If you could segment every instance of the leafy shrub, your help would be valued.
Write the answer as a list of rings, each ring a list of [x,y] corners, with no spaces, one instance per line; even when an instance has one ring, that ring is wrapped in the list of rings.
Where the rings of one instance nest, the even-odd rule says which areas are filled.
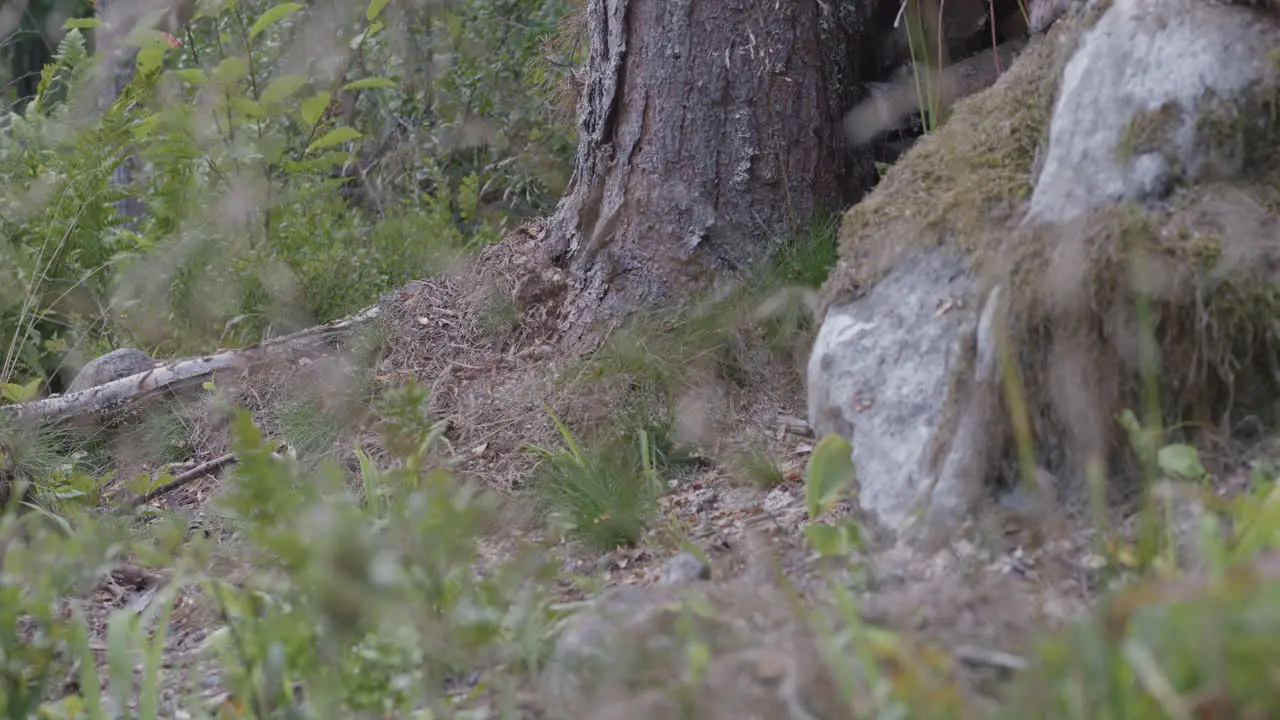
[[[438,426],[418,424],[424,395],[412,386],[388,392],[381,402],[383,443],[399,452],[380,465],[365,457],[361,463],[367,492],[379,502],[354,504],[342,473],[331,461],[321,461],[311,470],[274,454],[274,446],[241,411],[233,423],[237,461],[219,505],[242,531],[237,562],[253,564],[248,578],[234,583],[208,569],[206,544],[195,537],[182,546],[170,545],[162,526],[142,534],[93,511],[87,497],[60,507],[61,523],[46,523],[44,514],[19,514],[14,504],[0,521],[0,599],[0,651],[7,660],[0,672],[0,704],[19,717],[33,716],[37,708],[57,717],[99,717],[109,698],[118,708],[137,701],[141,717],[152,717],[160,697],[155,670],[164,638],[146,630],[152,617],[163,627],[181,591],[197,591],[223,617],[201,654],[221,661],[223,682],[238,708],[261,718],[305,700],[310,717],[336,717],[359,711],[397,714],[425,708],[448,709],[450,683],[476,667],[494,663],[508,667],[513,681],[538,669],[552,622],[549,602],[531,581],[546,574],[541,559],[519,556],[490,568],[482,578],[473,574],[478,529],[493,510],[493,497],[451,477],[437,456]],[[97,582],[102,570],[126,558],[142,566],[170,566],[175,573],[139,618],[128,608],[115,611],[106,626],[108,677],[98,678],[86,617],[57,613],[57,598],[79,594]],[[67,674],[70,660],[79,663],[79,691],[66,695],[53,684]],[[130,671],[136,654],[147,661],[143,684],[135,687]],[[180,707],[195,709],[196,698],[177,698]]]

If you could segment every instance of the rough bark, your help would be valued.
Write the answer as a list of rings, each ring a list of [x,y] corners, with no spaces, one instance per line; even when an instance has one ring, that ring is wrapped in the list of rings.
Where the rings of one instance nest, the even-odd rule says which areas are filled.
[[[125,38],[147,11],[156,7],[152,2],[141,0],[98,0],[98,16],[101,22],[96,32],[95,43],[102,62],[99,68],[97,103],[99,112],[105,112],[115,101],[133,77],[138,49],[125,44]],[[130,150],[112,172],[111,185],[127,189],[132,183],[141,163],[136,152]],[[127,195],[115,203],[116,212],[127,227],[136,230],[138,221],[145,213],[145,206],[139,198]]]
[[[838,122],[856,75],[848,45],[859,28],[856,4],[804,0],[764,4],[747,0],[587,0],[590,53],[578,109],[579,143],[574,175],[564,198],[539,235],[543,257],[564,271],[560,313],[561,345],[582,351],[637,308],[681,300],[764,257],[773,239],[804,225],[819,211],[840,209],[866,190],[875,175],[869,159],[842,148]]]

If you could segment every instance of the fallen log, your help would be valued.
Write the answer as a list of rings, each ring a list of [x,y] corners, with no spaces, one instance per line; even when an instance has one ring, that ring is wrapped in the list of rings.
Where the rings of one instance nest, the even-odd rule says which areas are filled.
[[[0,407],[0,421],[27,424],[47,425],[90,416],[98,418],[109,417],[158,397],[182,394],[198,388],[215,375],[239,374],[271,362],[330,354],[337,342],[380,316],[381,308],[377,304],[346,318],[327,324],[313,327],[251,346],[200,357],[178,359],[143,372],[77,392],[24,403]]]

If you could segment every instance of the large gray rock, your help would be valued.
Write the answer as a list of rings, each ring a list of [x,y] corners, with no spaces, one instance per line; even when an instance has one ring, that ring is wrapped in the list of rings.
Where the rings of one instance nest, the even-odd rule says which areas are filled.
[[[954,505],[947,514],[963,514],[970,488],[949,487],[950,477],[936,488],[941,466],[935,453],[949,409],[957,403],[951,376],[960,368],[973,367],[971,342],[977,317],[969,301],[974,294],[974,282],[961,257],[941,250],[904,260],[861,300],[829,308],[810,357],[808,398],[810,423],[819,437],[833,432],[850,440],[859,483],[858,498],[861,507],[888,528],[900,527],[916,509],[925,509],[925,495],[935,489],[940,503]]]
[[[1261,104],[1276,94],[1270,83],[1280,39],[1275,23],[1254,10],[1199,0],[1115,0],[1092,28],[1086,29],[1064,71],[1050,127],[1048,150],[1030,205],[1027,221],[1061,223],[1073,220],[1102,205],[1127,200],[1146,202],[1163,199],[1176,185],[1237,176],[1244,164],[1245,134],[1260,129],[1268,120]]]
[[[872,194],[845,216],[840,263],[823,291],[827,303],[808,367],[810,423],[819,435],[834,432],[851,441],[862,509],[885,524],[941,541],[978,510],[986,491],[1012,458],[996,353],[996,336],[1051,346],[1020,345],[1011,354],[1035,396],[1026,398],[1039,462],[1069,485],[1079,484],[1080,469],[1111,447],[1113,436],[1088,428],[1109,425],[1115,411],[1136,402],[1111,389],[1134,386],[1133,368],[1113,358],[1131,338],[1112,327],[1111,347],[1069,347],[1074,327],[1091,343],[1111,310],[1089,293],[1110,293],[1107,301],[1131,308],[1134,289],[1107,262],[1142,242],[1166,258],[1182,256],[1159,243],[1182,236],[1210,247],[1216,242],[1233,265],[1222,265],[1192,295],[1164,297],[1188,327],[1223,326],[1250,337],[1267,335],[1270,319],[1207,316],[1204,303],[1227,276],[1238,280],[1259,263],[1237,262],[1248,255],[1224,242],[1272,248],[1274,234],[1225,232],[1241,224],[1239,207],[1272,208],[1269,172],[1277,123],[1267,103],[1278,98],[1275,59],[1280,37],[1275,17],[1246,8],[1200,0],[1097,0],[1079,6],[1033,42],[995,86],[956,105],[954,117],[905,156]],[[1256,191],[1230,206],[1234,224],[1217,221],[1212,211],[1228,193],[1201,192],[1225,180]],[[1170,336],[1163,351],[1186,353],[1197,339]],[[1140,215],[1130,224],[1117,203],[1137,200]],[[1176,277],[1196,281],[1206,270],[1190,263]],[[1079,250],[1074,265],[1062,259],[1071,248]],[[969,274],[974,266],[993,271],[990,275]],[[1019,208],[1008,199],[1030,196]]]

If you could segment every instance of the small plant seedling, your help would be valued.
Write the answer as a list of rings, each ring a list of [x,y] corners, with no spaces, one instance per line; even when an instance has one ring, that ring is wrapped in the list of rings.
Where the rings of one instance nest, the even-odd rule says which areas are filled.
[[[805,481],[806,487],[806,505],[810,522],[805,528],[806,537],[817,552],[824,556],[836,556],[843,555],[862,546],[861,527],[856,521],[850,520],[832,525],[821,524],[816,521],[829,510],[855,480],[855,468],[851,457],[852,447],[848,441],[832,433],[823,437],[815,447],[811,455]]]

